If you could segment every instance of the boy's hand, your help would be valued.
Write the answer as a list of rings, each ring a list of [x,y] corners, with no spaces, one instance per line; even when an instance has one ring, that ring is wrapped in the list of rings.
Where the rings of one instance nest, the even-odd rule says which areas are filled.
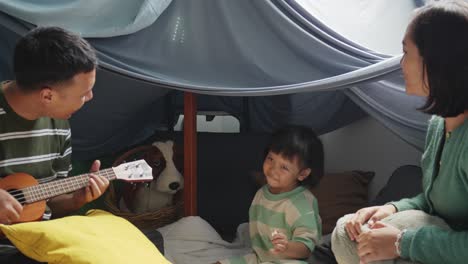
[[[278,232],[276,229],[272,232],[271,237],[271,241],[273,245],[273,247],[271,250],[273,254],[278,254],[282,253],[287,250],[289,241],[288,240],[285,234]]]

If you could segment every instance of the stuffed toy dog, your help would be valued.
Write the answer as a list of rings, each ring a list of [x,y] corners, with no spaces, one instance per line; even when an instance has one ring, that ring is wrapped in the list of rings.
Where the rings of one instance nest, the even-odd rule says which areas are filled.
[[[126,183],[123,189],[123,195],[119,203],[121,211],[130,211],[136,213],[142,213],[154,211],[172,204],[174,194],[183,188],[184,184],[184,180],[181,173],[182,159],[178,154],[180,153],[175,147],[173,141],[169,140],[164,142],[161,141],[155,142],[151,145],[147,145],[135,148],[129,151],[119,158],[118,162],[123,162],[125,158],[135,157],[139,153],[141,154],[139,158],[143,158],[153,170],[153,180],[149,183],[142,183],[134,184]]]

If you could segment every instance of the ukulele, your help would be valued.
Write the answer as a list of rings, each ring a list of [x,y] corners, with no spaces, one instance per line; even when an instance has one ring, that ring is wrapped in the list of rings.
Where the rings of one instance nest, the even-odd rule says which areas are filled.
[[[0,180],[0,188],[6,191],[22,204],[23,210],[18,221],[14,223],[34,221],[41,219],[46,207],[46,200],[53,197],[80,189],[88,185],[89,179],[88,173],[40,184],[35,178],[28,174],[24,173],[14,173]],[[153,180],[152,168],[142,159],[132,162],[124,163],[118,166],[92,173],[106,178],[110,181],[116,179],[132,182],[143,182]]]

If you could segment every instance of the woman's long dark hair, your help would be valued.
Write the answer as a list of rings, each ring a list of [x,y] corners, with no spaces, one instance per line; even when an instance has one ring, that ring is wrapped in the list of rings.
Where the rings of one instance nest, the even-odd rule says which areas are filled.
[[[423,73],[427,75],[427,83],[424,84],[429,91],[429,95],[426,102],[420,109],[426,113],[438,115],[444,117],[454,117],[468,110],[468,3],[462,0],[447,0],[441,1],[433,2],[418,9],[416,15],[409,26],[409,36],[418,49],[423,61]]]

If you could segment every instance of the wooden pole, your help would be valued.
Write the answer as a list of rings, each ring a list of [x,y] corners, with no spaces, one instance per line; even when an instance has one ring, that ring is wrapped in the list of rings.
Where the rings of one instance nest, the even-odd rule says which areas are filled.
[[[184,164],[184,212],[185,216],[192,216],[197,215],[197,156],[196,119],[197,107],[195,94],[188,92],[184,92]]]

